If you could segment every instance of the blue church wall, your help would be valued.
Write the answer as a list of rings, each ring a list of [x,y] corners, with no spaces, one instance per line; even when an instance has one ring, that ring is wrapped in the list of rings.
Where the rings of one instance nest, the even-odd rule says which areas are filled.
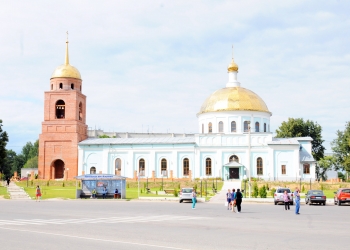
[[[185,158],[188,158],[189,160],[189,169],[192,170],[192,176],[196,175],[195,174],[195,166],[194,157],[194,153],[193,151],[189,151],[187,152],[178,152],[177,155],[177,159],[176,176],[177,178],[188,177],[183,175],[183,162]]]
[[[274,167],[275,165],[274,172],[274,179],[277,180],[285,180],[290,179],[296,177],[296,173],[294,173],[295,169],[299,169],[295,167],[296,165],[297,167],[298,163],[294,163],[293,154],[294,154],[294,150],[275,150],[274,153]],[[286,165],[286,174],[282,174],[282,165]]]
[[[251,164],[252,168],[251,170],[252,176],[255,176],[263,178],[268,178],[268,153],[266,152],[252,152],[251,155]],[[263,173],[262,175],[258,175],[257,172],[257,161],[259,157],[262,158],[263,166]],[[272,174],[271,172],[270,175]]]
[[[208,151],[208,152],[203,151],[201,152],[200,153],[200,172],[200,176],[206,176],[206,159],[209,158],[211,159],[211,166],[212,170],[211,172],[212,174],[208,177],[217,177],[215,176],[216,170],[216,159],[217,153],[212,151]]]

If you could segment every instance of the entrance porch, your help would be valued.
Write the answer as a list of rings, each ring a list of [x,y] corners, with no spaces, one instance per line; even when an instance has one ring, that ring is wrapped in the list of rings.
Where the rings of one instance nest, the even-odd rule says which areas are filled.
[[[245,173],[245,166],[236,161],[232,161],[228,163],[224,165],[223,164],[222,171],[223,174],[222,179],[225,180],[242,180]]]

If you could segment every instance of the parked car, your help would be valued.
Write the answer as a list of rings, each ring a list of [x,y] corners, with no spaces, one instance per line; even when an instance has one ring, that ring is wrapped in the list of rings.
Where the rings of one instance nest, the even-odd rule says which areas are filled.
[[[334,204],[340,206],[344,203],[350,203],[350,189],[348,188],[341,188],[336,192],[334,192],[335,196],[334,197]]]
[[[274,194],[274,204],[276,205],[280,202],[284,203],[283,195],[285,190],[287,190],[288,195],[290,200],[290,205],[294,205],[293,196],[293,194],[289,188],[277,188]]]
[[[326,197],[323,192],[322,190],[309,190],[306,194],[305,199],[305,203],[310,205],[314,203],[316,203],[326,205]]]
[[[179,194],[179,201],[181,204],[184,200],[188,200],[192,201],[193,195],[192,196],[193,188],[182,188]]]

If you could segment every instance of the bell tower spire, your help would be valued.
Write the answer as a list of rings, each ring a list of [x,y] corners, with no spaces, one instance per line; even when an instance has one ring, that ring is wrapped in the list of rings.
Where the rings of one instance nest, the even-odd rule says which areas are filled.
[[[68,31],[65,33],[67,34],[66,45],[65,60],[65,65],[68,65],[69,64],[69,60],[68,45],[69,41],[68,40]]]

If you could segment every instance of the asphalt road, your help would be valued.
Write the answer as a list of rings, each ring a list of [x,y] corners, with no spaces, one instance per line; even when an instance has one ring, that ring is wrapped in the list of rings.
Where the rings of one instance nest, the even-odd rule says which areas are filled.
[[[350,224],[349,214],[350,210],[350,205],[345,205],[340,207],[331,205],[323,206],[316,205],[312,206],[301,205],[300,215],[294,215],[294,205],[291,211],[285,211],[283,205],[263,204],[242,204],[242,213],[238,214],[227,211],[223,204],[198,203],[197,209],[191,210],[191,203],[130,201],[95,200],[51,201],[22,201],[0,200],[0,221],[1,249],[106,249],[333,249],[349,249],[348,231]]]

